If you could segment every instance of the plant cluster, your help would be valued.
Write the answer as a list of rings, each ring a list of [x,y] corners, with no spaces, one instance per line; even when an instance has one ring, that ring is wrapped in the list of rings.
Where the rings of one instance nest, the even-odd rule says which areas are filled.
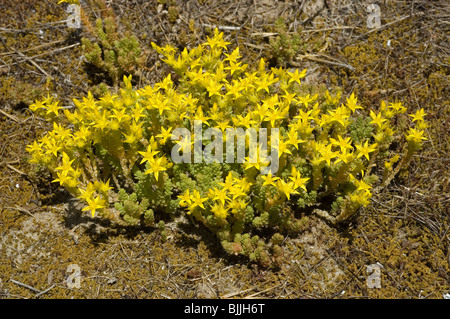
[[[345,220],[354,214],[358,208],[369,204],[375,182],[386,183],[422,144],[425,125],[423,109],[411,115],[410,127],[406,134],[393,124],[407,109],[399,102],[382,104],[378,111],[366,112],[353,94],[344,100],[339,92],[306,93],[301,82],[307,70],[291,72],[282,68],[268,70],[263,58],[254,70],[240,60],[239,47],[228,51],[229,44],[217,30],[206,42],[190,50],[185,49],[181,52],[169,45],[163,47],[152,45],[179,77],[176,84],[170,74],[154,85],[136,89],[131,85],[131,76],[125,77],[122,88],[116,92],[109,92],[97,100],[90,93],[81,100],[74,99],[75,110],[63,109],[51,95],[31,105],[30,109],[53,123],[53,129],[27,147],[32,162],[49,169],[54,176],[54,181],[87,204],[83,211],[135,225],[140,224],[155,226],[158,219],[180,213],[202,224],[216,234],[224,249],[230,254],[243,255],[265,266],[280,263],[283,255],[282,245],[286,235],[299,233],[307,225],[308,213],[315,209],[337,222]],[[171,156],[174,149],[184,152],[191,149],[195,137],[174,140],[172,132],[177,128],[185,128],[192,132],[195,119],[203,122],[202,133],[209,127],[215,127],[224,132],[229,128],[279,129],[279,141],[268,140],[268,146],[276,145],[279,155],[279,166],[276,172],[261,175],[261,169],[269,163],[260,160],[253,162],[247,157],[245,163],[174,163]],[[390,150],[392,140],[406,135],[405,151],[403,156]],[[204,138],[202,148],[207,148],[212,141]]]
[[[95,20],[95,24],[93,26],[83,10],[81,10],[81,21],[87,32],[90,34],[91,38],[85,37],[81,39],[84,55],[87,61],[107,74],[116,87],[124,75],[134,73],[142,67],[144,63],[144,58],[142,50],[137,37],[128,31],[123,32],[119,31],[119,27],[113,10],[106,6],[105,0],[95,0],[93,3],[99,7],[102,17]],[[78,0],[63,0],[58,3],[80,4]]]
[[[278,65],[285,65],[294,59],[294,56],[299,52],[301,48],[305,50],[305,46],[299,33],[293,33],[291,34],[287,32],[285,20],[283,18],[279,18],[275,23],[274,31],[278,34],[276,36],[269,39],[269,43],[271,48],[271,53],[273,57],[276,61]]]

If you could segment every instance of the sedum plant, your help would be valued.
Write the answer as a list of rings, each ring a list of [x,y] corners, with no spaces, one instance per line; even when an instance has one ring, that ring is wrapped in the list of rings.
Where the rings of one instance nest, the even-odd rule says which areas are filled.
[[[145,58],[137,38],[130,31],[120,32],[119,27],[113,10],[107,6],[105,0],[94,0],[93,3],[101,10],[102,18],[97,18],[94,25],[91,24],[89,18],[81,7],[79,0],[61,0],[57,4],[66,3],[79,5],[82,25],[91,38],[85,37],[81,38],[81,41],[84,55],[87,61],[107,74],[116,87],[124,75],[134,73],[143,66]]]
[[[269,39],[269,42],[271,50],[271,54],[276,61],[278,65],[286,65],[293,60],[294,57],[300,50],[304,45],[300,36],[300,33],[295,33],[289,34],[286,30],[286,24],[283,18],[279,18],[275,24],[275,30],[278,34],[276,36]]]
[[[109,16],[102,20],[98,18],[95,23],[94,34],[96,41],[92,41],[86,37],[81,39],[84,54],[88,62],[100,69],[105,70],[116,86],[124,74],[130,74],[137,71],[138,68],[143,65],[143,57],[141,48],[137,38],[127,31],[122,35],[117,32],[117,24],[113,17]]]
[[[407,110],[400,102],[382,103],[378,111],[363,109],[354,94],[344,99],[340,93],[324,92],[306,94],[301,81],[307,70],[267,69],[263,58],[254,69],[240,61],[239,47],[227,51],[229,44],[223,38],[223,34],[216,31],[205,43],[192,49],[179,52],[170,45],[161,47],[153,43],[153,47],[180,77],[176,85],[170,74],[153,86],[133,88],[130,76],[124,77],[122,88],[116,92],[109,92],[97,100],[90,93],[80,100],[74,99],[75,110],[64,109],[50,96],[31,104],[30,109],[53,124],[53,129],[27,147],[32,163],[46,168],[54,175],[54,180],[86,204],[83,210],[97,216],[129,224],[159,227],[158,220],[181,214],[205,226],[215,234],[228,254],[243,255],[265,266],[280,264],[283,254],[282,244],[287,235],[295,235],[307,226],[309,212],[313,211],[333,223],[344,221],[356,213],[359,207],[368,205],[374,188],[387,183],[421,146],[426,125],[423,109],[412,115],[408,132],[399,131],[393,123]],[[198,135],[204,135],[212,127],[225,134],[229,128],[255,129],[258,133],[267,130],[267,144],[278,153],[278,168],[267,171],[268,162],[265,157],[250,158],[250,143],[245,143],[245,161],[225,161],[225,146],[215,143],[218,137],[198,140]],[[394,153],[388,146],[399,136],[405,136],[404,153]],[[214,148],[214,160],[205,156],[201,161],[191,161],[199,153],[194,146],[200,146],[200,154]],[[184,136],[174,134],[177,129],[193,132]],[[184,154],[184,161],[174,161],[174,154]],[[271,134],[276,128],[279,133],[277,140]]]

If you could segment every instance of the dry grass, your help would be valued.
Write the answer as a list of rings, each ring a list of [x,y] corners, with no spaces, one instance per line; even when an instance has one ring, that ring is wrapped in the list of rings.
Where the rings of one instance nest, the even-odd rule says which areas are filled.
[[[440,298],[449,291],[450,245],[449,148],[449,4],[445,1],[381,1],[382,27],[376,30],[366,28],[367,5],[373,1],[249,1],[241,0],[209,1],[119,1],[107,2],[113,9],[123,30],[130,30],[139,37],[146,59],[145,67],[139,71],[137,85],[151,84],[170,71],[158,61],[158,56],[150,49],[150,41],[193,47],[204,40],[211,26],[219,26],[225,33],[227,39],[242,48],[241,52],[249,64],[274,53],[268,40],[276,35],[275,19],[284,17],[288,33],[299,32],[305,44],[292,60],[285,61],[287,67],[309,67],[308,83],[340,86],[346,94],[354,90],[367,108],[375,108],[382,99],[403,101],[410,111],[424,107],[431,125],[427,132],[429,140],[406,169],[387,187],[374,196],[372,204],[347,224],[333,229],[314,217],[310,228],[297,238],[287,238],[285,265],[276,271],[259,268],[243,260],[227,257],[214,239],[203,229],[182,220],[171,222],[167,241],[163,242],[157,231],[134,228],[119,228],[81,214],[76,202],[50,182],[45,174],[36,174],[26,160],[25,146],[49,127],[42,120],[33,116],[27,109],[29,102],[43,94],[57,94],[63,105],[70,106],[72,98],[81,96],[104,79],[104,74],[87,66],[83,61],[79,34],[61,22],[67,15],[55,1],[2,1],[0,19],[0,258],[0,297],[5,298],[344,298]],[[366,284],[367,266],[375,263],[381,264],[381,289],[369,289]],[[81,267],[82,281],[79,290],[67,287],[70,263]],[[92,1],[86,1],[91,4],[85,11],[92,17],[102,15]]]

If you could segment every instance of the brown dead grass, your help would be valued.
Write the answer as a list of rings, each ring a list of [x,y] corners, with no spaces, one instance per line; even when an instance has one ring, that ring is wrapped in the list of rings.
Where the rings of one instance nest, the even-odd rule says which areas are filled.
[[[449,201],[449,87],[448,6],[445,1],[386,1],[382,6],[382,30],[366,29],[366,1],[246,1],[242,0],[208,1],[115,1],[112,5],[121,26],[139,36],[146,55],[146,66],[139,72],[137,85],[153,83],[169,71],[150,48],[150,41],[192,47],[203,41],[212,25],[224,27],[227,39],[240,46],[248,64],[271,54],[268,33],[274,32],[274,21],[281,16],[285,18],[288,33],[300,31],[305,40],[305,50],[287,63],[289,67],[305,66],[312,71],[309,82],[342,87],[345,93],[355,91],[366,107],[376,107],[381,99],[403,101],[410,111],[424,107],[431,125],[427,132],[429,140],[411,163],[388,187],[374,196],[372,204],[350,222],[338,228],[331,228],[321,220],[313,218],[309,229],[298,237],[286,239],[285,265],[277,271],[262,269],[225,255],[214,238],[203,229],[182,220],[169,223],[167,242],[163,241],[158,231],[118,227],[82,214],[76,202],[28,164],[25,146],[47,129],[46,124],[27,110],[28,103],[41,94],[57,94],[63,105],[71,105],[71,99],[84,94],[103,77],[85,66],[77,33],[57,23],[67,15],[55,1],[6,1],[1,4],[8,9],[0,14],[0,208],[0,297],[5,298],[327,298],[440,298],[449,291],[450,244]],[[381,264],[381,289],[369,289],[366,284],[367,266],[375,263]],[[70,264],[77,264],[81,270],[82,280],[80,289],[70,289],[67,284]],[[169,17],[169,7],[176,7],[177,17]],[[100,14],[90,6],[87,13],[93,16]],[[352,65],[353,71],[342,65]],[[21,54],[32,58],[26,61]]]

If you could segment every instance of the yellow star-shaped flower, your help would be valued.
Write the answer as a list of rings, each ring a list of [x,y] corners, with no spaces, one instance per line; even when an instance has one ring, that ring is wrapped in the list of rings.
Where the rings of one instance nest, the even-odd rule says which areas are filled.
[[[160,157],[162,158],[154,159],[153,159],[148,162],[150,167],[150,168],[145,171],[144,174],[154,174],[156,181],[158,181],[159,173],[160,172],[165,171],[167,168],[167,161],[165,157]]]
[[[369,160],[369,154],[375,151],[378,145],[379,144],[375,143],[369,146],[368,143],[368,141],[366,141],[363,145],[361,144],[357,144],[356,147],[358,151],[357,159],[363,156],[366,157],[367,160]]]
[[[90,210],[93,218],[95,215],[96,210],[103,208],[105,208],[106,201],[105,200],[100,198],[100,196],[98,196],[93,199],[89,199],[87,200],[88,206],[87,206],[81,210],[84,211]]]
[[[264,179],[263,186],[273,185],[272,186],[276,187],[275,181],[279,180],[281,178],[277,177],[272,177],[272,173],[270,173],[266,175],[262,175],[260,176]]]
[[[171,130],[172,132],[172,127],[170,127],[167,129],[166,129],[163,127],[161,127],[161,134],[156,135],[157,138],[162,138],[159,141],[160,144],[165,144],[169,138],[171,138],[172,135]]]
[[[307,69],[302,70],[299,74],[299,69],[296,69],[294,73],[290,72],[287,72],[290,77],[289,82],[287,83],[296,82],[300,85],[301,85],[301,81],[300,80],[306,76]]]
[[[414,114],[410,114],[409,117],[410,115],[413,119],[412,120],[413,122],[418,121],[424,121],[424,116],[427,115],[422,107],[421,109],[420,109]]]
[[[357,109],[362,109],[362,107],[358,105],[357,96],[356,98],[353,92],[350,97],[346,99],[346,105],[352,112],[353,114],[356,110]]]
[[[383,118],[381,113],[376,114],[376,113],[371,110],[370,113],[370,117],[372,118],[372,122],[371,120],[370,124],[374,124],[381,128],[384,125],[382,124],[388,120],[384,118]]]

